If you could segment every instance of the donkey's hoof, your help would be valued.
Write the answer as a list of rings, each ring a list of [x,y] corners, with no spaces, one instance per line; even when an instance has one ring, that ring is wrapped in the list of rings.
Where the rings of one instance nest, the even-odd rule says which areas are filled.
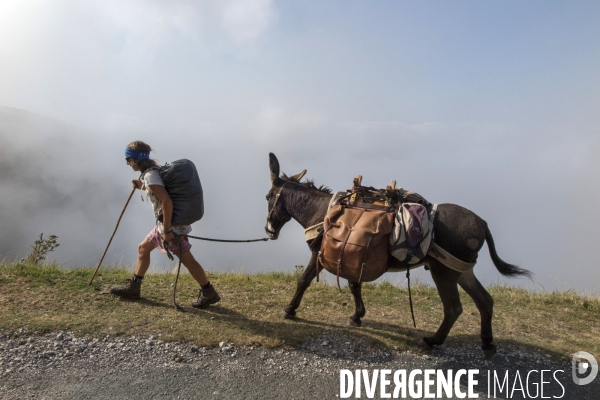
[[[436,344],[435,342],[434,344],[433,338],[429,337],[424,337],[418,342],[418,346],[423,349],[428,350],[429,350],[433,349]]]
[[[359,327],[363,324],[362,323],[360,319],[356,319],[356,320],[351,317],[348,320],[348,325],[354,327]]]
[[[484,358],[486,359],[490,359],[497,353],[497,349],[495,345],[493,344],[488,344],[490,345],[483,346],[482,349],[484,353]]]
[[[283,317],[285,319],[294,319],[296,318],[296,314],[295,311],[292,311],[292,313],[287,312],[289,311],[284,310]]]

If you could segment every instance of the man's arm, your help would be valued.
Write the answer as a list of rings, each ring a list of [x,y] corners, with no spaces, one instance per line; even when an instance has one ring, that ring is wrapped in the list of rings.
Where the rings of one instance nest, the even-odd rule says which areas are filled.
[[[174,239],[174,235],[171,231],[171,223],[173,208],[173,204],[171,199],[169,195],[164,186],[158,185],[149,185],[150,190],[152,191],[161,202],[162,206],[163,226],[166,233],[162,236],[166,241],[170,241]]]

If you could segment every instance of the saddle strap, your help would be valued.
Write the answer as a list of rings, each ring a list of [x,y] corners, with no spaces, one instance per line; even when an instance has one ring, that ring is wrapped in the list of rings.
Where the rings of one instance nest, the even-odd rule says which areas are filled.
[[[432,240],[428,254],[429,255],[449,268],[459,272],[466,272],[472,269],[475,265],[475,263],[468,263],[457,258],[452,255]]]
[[[341,287],[339,281],[344,252],[349,239],[352,232],[352,229],[350,229],[341,247],[338,261],[337,274],[337,285],[339,290],[341,291]],[[365,212],[367,210],[362,210],[362,211],[354,221],[352,225],[353,228],[360,219]],[[361,272],[361,278],[362,276],[362,270]]]
[[[323,230],[323,222],[320,222],[320,223],[309,227],[305,229],[305,238],[306,242],[308,242],[318,237],[319,235]]]
[[[319,277],[320,273],[319,266],[321,254],[321,251],[319,251],[316,260],[316,278],[317,284],[319,281]]]
[[[373,235],[372,234],[369,238],[363,259],[362,261],[361,270],[358,282],[360,284],[362,281],[362,277],[366,264],[366,260],[370,247],[373,237]]]

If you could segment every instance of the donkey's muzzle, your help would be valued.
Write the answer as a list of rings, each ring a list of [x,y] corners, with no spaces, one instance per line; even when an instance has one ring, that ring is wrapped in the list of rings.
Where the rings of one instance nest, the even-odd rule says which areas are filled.
[[[279,233],[279,231],[273,231],[271,230],[267,227],[265,227],[265,231],[271,240],[277,240]]]

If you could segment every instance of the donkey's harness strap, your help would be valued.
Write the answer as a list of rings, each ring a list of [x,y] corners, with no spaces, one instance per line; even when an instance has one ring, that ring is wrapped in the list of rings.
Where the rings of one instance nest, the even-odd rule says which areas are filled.
[[[449,268],[462,273],[469,271],[475,266],[475,263],[468,263],[461,260],[455,257],[448,252],[432,240],[427,256],[428,255],[440,262]]]
[[[305,236],[306,241],[308,242],[316,238],[323,230],[323,222],[320,223],[312,226],[304,230]]]
[[[281,187],[279,191],[275,196],[275,200],[269,212],[267,217],[267,221],[269,221],[273,212],[274,212],[277,203],[281,196],[281,194],[285,186],[288,182],[289,181],[285,181]],[[275,232],[270,232],[273,233]]]
[[[306,243],[316,238],[323,230],[323,221],[317,224],[309,227],[304,230]],[[327,211],[338,201],[343,197],[347,197],[350,196],[345,193],[347,192],[337,192],[332,195],[330,202],[329,202]]]

